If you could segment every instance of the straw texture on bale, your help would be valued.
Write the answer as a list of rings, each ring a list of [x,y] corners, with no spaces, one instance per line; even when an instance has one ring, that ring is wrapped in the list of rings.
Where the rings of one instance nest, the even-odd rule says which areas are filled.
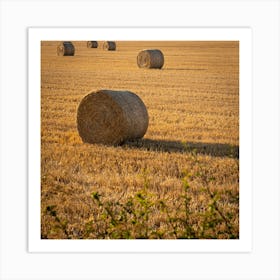
[[[112,41],[105,41],[103,44],[103,49],[105,50],[109,50],[113,51],[116,50],[116,43]]]
[[[74,56],[75,52],[75,48],[73,44],[71,43],[73,42],[62,42],[62,43],[58,45],[57,50],[57,55],[62,56]]]
[[[84,143],[98,143],[110,145],[118,145],[123,143],[128,140],[132,140],[142,138],[147,131],[149,119],[146,107],[142,100],[135,94],[129,91],[100,90],[95,92],[91,92],[82,99],[78,107],[77,114],[77,126],[78,132]]]
[[[137,57],[137,63],[139,68],[154,68],[161,69],[164,63],[164,58],[163,54],[160,50],[156,49],[152,49],[148,50],[143,50],[140,52],[139,53]]]
[[[88,41],[87,43],[87,47],[90,48],[98,48],[98,42],[96,41]]]

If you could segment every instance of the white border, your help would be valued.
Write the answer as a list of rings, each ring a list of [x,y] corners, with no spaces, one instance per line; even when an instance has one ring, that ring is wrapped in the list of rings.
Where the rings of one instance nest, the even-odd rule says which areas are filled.
[[[29,252],[36,252],[250,252],[252,245],[252,206],[252,197],[251,193],[252,185],[252,105],[252,94],[251,90],[252,78],[251,74],[252,68],[251,59],[252,55],[251,36],[250,28],[166,28],[29,28],[29,129],[29,240]],[[97,41],[108,40],[191,40],[199,40],[203,41],[212,40],[220,41],[229,40],[240,41],[240,238],[236,240],[119,240],[40,240],[40,233],[40,110],[41,106],[39,93],[41,88],[40,81],[40,42],[44,40],[86,40],[93,35]]]

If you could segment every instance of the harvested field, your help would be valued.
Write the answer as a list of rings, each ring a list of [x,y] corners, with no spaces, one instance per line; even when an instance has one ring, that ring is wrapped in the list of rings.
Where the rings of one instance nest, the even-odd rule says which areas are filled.
[[[127,42],[117,41],[117,50],[112,52],[105,52],[100,48],[93,50],[87,47],[87,41],[71,41],[75,46],[75,56],[57,56],[57,41],[42,41],[41,46],[41,237],[45,239],[118,239],[122,238],[173,239],[181,238],[218,239],[239,238],[239,42],[171,42]],[[147,108],[149,116],[149,127],[143,139],[127,142],[120,146],[83,143],[77,131],[77,111],[80,101],[90,92],[100,89],[130,91],[138,95],[143,101]],[[162,69],[138,69],[137,56],[142,49],[160,49],[164,54],[164,65]]]

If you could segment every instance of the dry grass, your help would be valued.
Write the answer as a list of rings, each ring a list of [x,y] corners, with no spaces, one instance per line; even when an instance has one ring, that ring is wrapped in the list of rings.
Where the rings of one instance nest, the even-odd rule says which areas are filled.
[[[113,52],[105,52],[100,49],[93,51],[87,48],[86,42],[73,42],[75,49],[75,57],[57,57],[56,48],[58,42],[42,42],[41,81],[41,238],[238,238],[239,228],[239,158],[238,154],[239,138],[239,51],[237,42],[117,42],[119,48]],[[84,95],[91,90],[105,89],[128,90],[138,94],[147,107],[149,114],[149,127],[144,139],[116,147],[83,143],[78,134],[76,124],[77,108]],[[163,50],[165,61],[163,69],[139,69],[136,60],[139,51],[146,48],[157,48]],[[129,201],[135,213],[121,212]],[[126,218],[126,222],[112,222],[112,216]],[[145,210],[142,220],[134,218]],[[109,209],[116,211],[110,216]]]

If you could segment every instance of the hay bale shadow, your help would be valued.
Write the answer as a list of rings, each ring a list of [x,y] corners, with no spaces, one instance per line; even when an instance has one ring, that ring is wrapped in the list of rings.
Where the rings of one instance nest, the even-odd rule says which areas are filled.
[[[205,68],[163,68],[163,70],[168,71],[206,71],[209,69]]]
[[[235,145],[216,143],[191,142],[170,141],[166,140],[156,140],[145,138],[144,139],[140,139],[133,141],[129,141],[125,142],[122,146],[126,148],[135,149],[141,149],[151,151],[161,152],[176,153],[192,153],[212,156],[217,157],[226,157],[239,159],[239,146]]]

